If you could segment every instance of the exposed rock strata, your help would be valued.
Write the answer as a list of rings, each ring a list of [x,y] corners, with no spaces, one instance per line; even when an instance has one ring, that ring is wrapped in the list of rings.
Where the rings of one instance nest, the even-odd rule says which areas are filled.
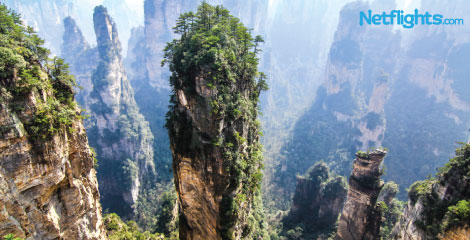
[[[49,65],[40,65],[48,58],[47,51],[33,33],[25,33],[23,26],[19,26],[20,21],[13,16],[1,5],[0,11],[3,21],[0,36],[3,40],[0,47],[2,54],[2,66],[0,73],[2,77],[0,81],[0,237],[10,234],[30,240],[37,239],[106,239],[101,213],[100,198],[94,163],[93,155],[89,148],[87,136],[80,117],[80,112],[73,98],[73,81],[62,61],[58,59],[49,60]]]
[[[259,142],[258,101],[260,92],[267,88],[263,73],[257,73],[258,61],[255,50],[259,42],[252,42],[249,31],[223,8],[211,6],[204,2],[200,6],[193,23],[184,22],[187,33],[181,35],[180,39],[170,42],[165,52],[165,63],[169,63],[171,72],[170,84],[173,88],[167,119],[167,125],[173,157],[174,178],[181,211],[179,223],[180,239],[256,239],[265,237],[260,187],[262,176],[262,150]],[[232,57],[226,57],[224,53],[218,57],[211,57],[213,52],[224,51],[230,52]],[[215,44],[209,47],[203,39],[213,39]],[[209,25],[204,23],[208,16],[214,16]],[[240,33],[247,37],[243,43]],[[223,33],[215,29],[227,29]]]
[[[379,239],[380,234],[381,214],[376,205],[378,197],[383,186],[383,183],[380,179],[381,173],[380,166],[387,152],[378,149],[370,153],[360,153],[356,154],[356,158],[353,164],[353,169],[349,181],[349,187],[347,199],[340,217],[336,239],[353,240],[374,240]]]
[[[12,233],[18,237],[33,239],[105,239],[105,232],[103,226],[96,173],[93,167],[93,158],[89,148],[85,130],[81,122],[77,121],[73,123],[73,133],[63,131],[39,146],[32,143],[30,138],[23,128],[22,120],[31,117],[31,112],[24,112],[24,116],[18,116],[2,102],[0,112],[0,122],[3,129],[9,129],[1,134],[0,143],[0,236]],[[34,108],[35,103],[33,96],[24,105]]]

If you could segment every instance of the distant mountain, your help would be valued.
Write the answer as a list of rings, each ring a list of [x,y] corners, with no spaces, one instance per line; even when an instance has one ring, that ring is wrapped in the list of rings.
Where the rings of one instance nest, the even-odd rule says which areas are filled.
[[[324,75],[325,79],[323,85],[318,89],[316,99],[312,106],[296,123],[291,140],[281,149],[282,159],[276,170],[276,176],[281,188],[287,184],[293,184],[295,175],[304,173],[307,168],[316,162],[322,160],[328,163],[332,169],[344,175],[348,172],[354,152],[380,146],[389,147],[390,153],[385,160],[386,172],[386,179],[395,181],[400,187],[400,197],[404,198],[405,190],[412,182],[434,172],[436,168],[452,156],[453,143],[467,140],[470,116],[470,100],[464,90],[470,88],[469,73],[464,59],[469,48],[468,31],[464,31],[462,26],[416,26],[413,31],[400,31],[389,26],[361,26],[357,24],[358,12],[371,8],[388,10],[396,7],[380,5],[377,0],[370,7],[359,1],[347,5],[341,12],[340,22],[330,52]],[[442,11],[438,4],[429,2],[423,3],[423,9],[429,9],[435,12]],[[447,9],[466,9],[462,2],[453,2],[450,8],[447,4]],[[459,11],[449,10],[447,16],[460,16]]]

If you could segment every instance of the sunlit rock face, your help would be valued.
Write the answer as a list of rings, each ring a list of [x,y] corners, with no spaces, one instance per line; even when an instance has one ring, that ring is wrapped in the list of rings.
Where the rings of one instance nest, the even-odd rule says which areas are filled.
[[[80,116],[80,111],[73,98],[72,84],[65,81],[70,78],[65,67],[60,67],[62,61],[56,60],[53,67],[41,65],[38,59],[47,57],[31,50],[25,58],[23,53],[15,49],[14,53],[23,64],[1,69],[2,79],[0,87],[0,237],[9,234],[30,240],[35,239],[107,239],[102,219],[100,200],[93,155],[88,145],[88,139]],[[2,39],[10,39],[9,44],[15,44],[16,38],[12,38],[9,31],[1,32]],[[36,69],[35,75],[26,76],[22,74],[28,67]],[[24,40],[30,40],[24,36]]]
[[[381,213],[377,206],[377,200],[384,183],[380,178],[381,175],[380,166],[387,152],[380,150],[376,150],[369,153],[362,152],[357,154],[353,164],[353,169],[349,181],[349,186],[347,199],[343,208],[338,225],[337,235],[335,239],[347,240],[364,239],[371,240],[380,238],[380,233]]]
[[[73,133],[64,131],[38,146],[33,144],[22,126],[23,119],[30,117],[31,113],[25,112],[21,117],[10,111],[3,102],[0,113],[0,124],[9,130],[3,134],[0,140],[0,206],[0,236],[11,233],[18,237],[29,239],[106,239],[106,235],[103,225],[101,214],[100,197],[95,169],[93,167],[93,158],[89,148],[86,132],[81,122],[77,121],[73,123]],[[24,104],[31,107],[35,106],[34,97]]]

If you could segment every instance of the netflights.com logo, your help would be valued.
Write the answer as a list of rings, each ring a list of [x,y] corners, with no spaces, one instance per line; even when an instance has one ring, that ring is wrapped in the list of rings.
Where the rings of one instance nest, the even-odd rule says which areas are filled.
[[[393,25],[395,24],[400,25],[404,28],[412,28],[416,25],[464,25],[464,19],[445,18],[440,14],[431,14],[428,12],[421,14],[419,13],[418,9],[415,9],[414,14],[407,14],[405,15],[403,10],[392,10],[388,15],[385,11],[381,14],[372,14],[372,10],[368,10],[366,15],[362,10],[360,13],[360,25],[363,26],[365,21],[369,26],[370,24],[378,25]]]

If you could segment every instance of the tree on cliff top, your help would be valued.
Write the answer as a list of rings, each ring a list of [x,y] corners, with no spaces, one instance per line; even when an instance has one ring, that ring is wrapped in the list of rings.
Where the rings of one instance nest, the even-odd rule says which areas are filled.
[[[249,214],[244,221],[248,222],[243,229],[243,237],[249,239],[259,239],[266,235],[264,231],[265,226],[260,193],[262,161],[262,148],[259,142],[260,129],[257,119],[259,95],[261,91],[267,90],[266,75],[257,70],[259,60],[256,54],[261,51],[259,45],[264,41],[261,36],[252,37],[250,29],[244,26],[239,19],[230,15],[228,10],[221,6],[212,6],[204,2],[199,7],[196,13],[190,12],[182,14],[176,24],[173,31],[181,36],[167,44],[162,65],[168,64],[171,72],[170,81],[173,91],[167,116],[167,127],[169,131],[170,139],[174,139],[178,146],[186,146],[188,139],[178,135],[176,128],[180,127],[184,118],[177,110],[178,100],[175,93],[182,91],[188,96],[194,96],[198,90],[196,86],[203,87],[211,92],[207,97],[198,96],[194,99],[200,100],[201,108],[209,107],[212,121],[221,121],[225,126],[219,133],[213,134],[203,133],[211,137],[213,146],[223,152],[223,162],[224,172],[227,176],[227,186],[217,186],[226,190],[220,205],[221,236],[225,239],[231,239],[237,221],[243,218],[244,214]],[[249,212],[244,212],[244,207],[253,206]]]
[[[242,24],[239,19],[230,15],[228,10],[221,6],[212,6],[204,2],[199,7],[196,13],[190,12],[182,14],[177,22],[174,32],[181,35],[180,39],[176,39],[169,43],[165,49],[165,55],[161,65],[168,63],[170,69],[173,74],[170,78],[170,82],[172,86],[179,89],[185,83],[178,83],[177,79],[194,79],[194,74],[205,71],[213,81],[212,86],[219,85],[230,85],[231,83],[246,84],[251,85],[257,89],[254,100],[257,102],[260,91],[267,90],[266,77],[264,73],[257,72],[257,68],[259,59],[256,54],[260,52],[259,43],[264,42],[261,36],[252,37],[249,29]]]
[[[68,66],[61,58],[49,58],[49,50],[43,47],[44,41],[28,26],[24,26],[18,14],[10,10],[4,5],[0,3],[0,102],[7,102],[15,112],[21,112],[20,104],[31,95],[35,96],[38,105],[33,109],[35,117],[24,123],[26,131],[38,144],[55,134],[62,129],[69,129],[73,121],[82,117],[74,100],[74,89],[76,85],[74,77],[69,73]]]

